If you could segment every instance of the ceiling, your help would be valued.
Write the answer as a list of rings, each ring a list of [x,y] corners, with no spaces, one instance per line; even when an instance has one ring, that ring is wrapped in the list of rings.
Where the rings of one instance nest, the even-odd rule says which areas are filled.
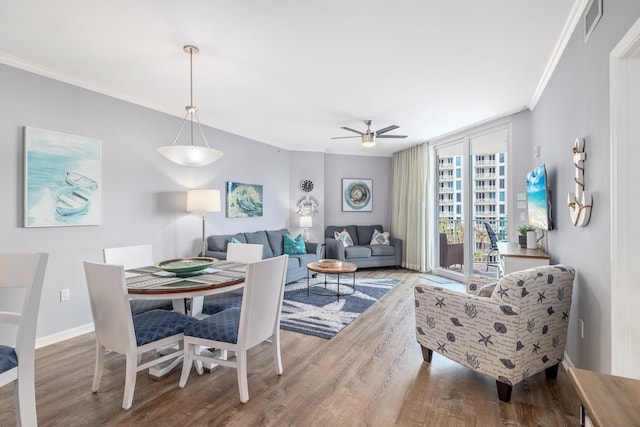
[[[0,62],[48,76],[180,117],[189,103],[189,56],[182,50],[185,44],[197,45],[201,52],[193,58],[194,98],[202,123],[222,130],[290,150],[384,156],[474,124],[533,107],[550,71],[577,21],[585,0],[394,0],[319,0],[221,1],[113,0],[104,2],[81,0],[9,0],[0,2]],[[388,134],[407,134],[407,139],[379,139],[375,147],[362,148],[359,138],[335,140],[331,137],[356,135],[339,128],[345,126],[364,131],[366,119],[373,120],[373,130],[395,124],[401,127]],[[174,136],[167,135],[167,145]]]

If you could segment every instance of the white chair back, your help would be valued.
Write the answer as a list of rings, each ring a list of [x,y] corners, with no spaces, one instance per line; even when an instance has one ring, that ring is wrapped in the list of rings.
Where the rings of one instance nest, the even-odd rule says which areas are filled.
[[[37,321],[45,272],[49,254],[44,253],[30,254],[15,254],[1,253],[0,260],[0,322],[3,332],[0,336],[0,343],[14,348],[18,358],[18,366],[0,374],[0,386],[17,381],[15,396],[16,416],[18,425],[37,426],[35,395],[35,345]],[[7,324],[16,334],[10,334],[4,329]],[[11,335],[11,340],[5,339]]]
[[[128,299],[123,265],[99,264],[85,261],[84,266],[96,337],[100,344],[119,353],[126,354],[136,347],[135,336],[131,312]]]
[[[246,263],[251,263],[262,260],[263,252],[263,245],[261,244],[229,243],[227,247],[227,260],[230,261]]]
[[[140,245],[122,247],[106,248],[103,250],[104,262],[108,264],[112,264],[123,265],[125,270],[153,265],[154,261],[153,254],[152,245],[148,244]]]
[[[250,348],[267,339],[279,333],[279,324],[281,312],[288,257],[287,254],[248,264],[246,274],[242,305],[242,311],[238,333],[238,344],[246,348]]]

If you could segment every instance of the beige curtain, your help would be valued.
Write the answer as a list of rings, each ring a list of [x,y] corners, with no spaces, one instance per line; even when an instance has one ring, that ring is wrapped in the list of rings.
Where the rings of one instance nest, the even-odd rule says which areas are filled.
[[[423,144],[393,154],[393,174],[391,228],[391,234],[403,240],[403,256],[402,267],[423,272],[428,268],[428,223],[429,153],[429,148],[427,144]]]

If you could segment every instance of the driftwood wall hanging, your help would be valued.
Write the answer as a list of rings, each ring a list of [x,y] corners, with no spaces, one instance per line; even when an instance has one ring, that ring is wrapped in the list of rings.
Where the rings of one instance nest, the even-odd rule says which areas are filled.
[[[572,149],[573,155],[573,160],[575,172],[574,180],[575,184],[575,193],[568,193],[568,205],[573,225],[576,227],[582,227],[587,225],[590,219],[592,204],[592,198],[590,193],[585,191],[584,176],[584,162],[586,158],[586,154],[584,150],[584,139],[577,138]]]

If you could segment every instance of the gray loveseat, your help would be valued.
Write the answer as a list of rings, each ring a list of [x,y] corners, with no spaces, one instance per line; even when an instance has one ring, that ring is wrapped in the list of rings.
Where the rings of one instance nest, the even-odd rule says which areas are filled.
[[[359,268],[393,266],[401,266],[402,256],[402,240],[390,236],[389,241],[391,245],[370,245],[371,240],[375,229],[383,233],[384,231],[381,225],[351,225],[347,226],[328,226],[325,231],[325,258],[336,259],[356,264]],[[334,238],[336,232],[340,232],[347,229],[355,246],[345,247],[342,242]]]
[[[284,252],[284,234],[289,233],[287,229],[280,230],[261,231],[242,233],[238,233],[234,235],[212,235],[207,237],[207,249],[204,256],[217,258],[222,260],[226,259],[227,244],[234,238],[242,243],[263,244],[263,259],[282,255]],[[305,242],[306,254],[289,256],[286,278],[286,284],[298,280],[307,276],[307,272],[306,265],[311,262],[320,260],[321,246],[317,243]]]

